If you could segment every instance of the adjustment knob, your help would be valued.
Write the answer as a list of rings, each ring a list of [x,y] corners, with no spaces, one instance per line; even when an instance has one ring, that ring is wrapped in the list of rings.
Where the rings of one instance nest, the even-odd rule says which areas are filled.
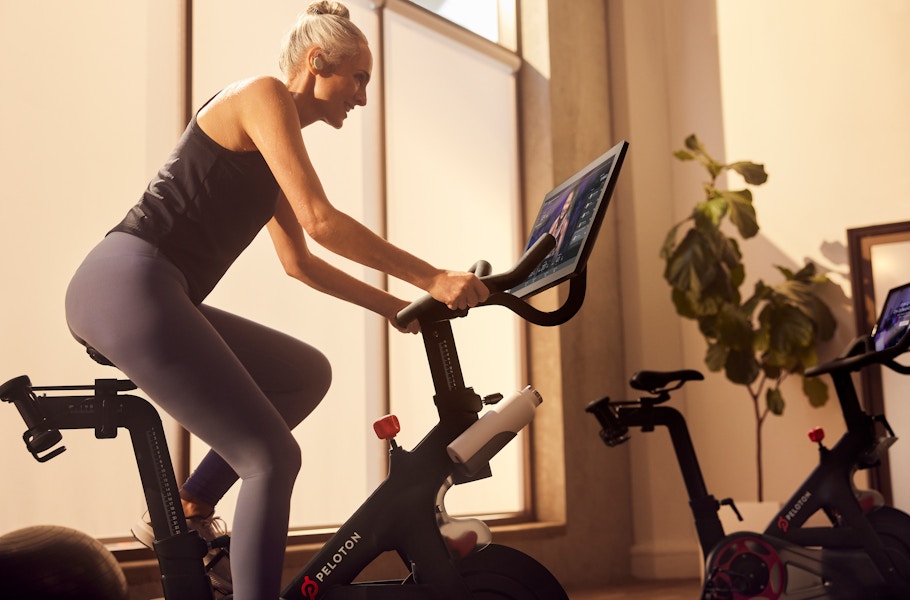
[[[398,418],[394,415],[390,414],[375,420],[373,426],[374,430],[378,438],[387,441],[393,440],[400,431],[400,424]]]
[[[819,427],[816,427],[811,429],[808,433],[809,440],[813,442],[818,443],[823,441],[825,434],[823,428]]]
[[[485,405],[494,405],[501,401],[505,397],[500,393],[495,393],[486,396],[482,398],[482,403]]]

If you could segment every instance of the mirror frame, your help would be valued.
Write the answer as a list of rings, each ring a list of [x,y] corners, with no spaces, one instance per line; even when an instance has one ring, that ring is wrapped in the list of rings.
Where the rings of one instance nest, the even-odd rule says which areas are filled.
[[[873,269],[871,260],[872,246],[910,240],[910,221],[906,221],[847,229],[847,243],[855,327],[858,335],[871,332],[877,316]],[[881,365],[875,365],[860,371],[860,392],[864,409],[872,415],[885,415],[882,381]],[[890,505],[893,500],[890,465],[887,453],[884,455],[880,465],[870,470],[869,474],[871,486],[881,492]]]

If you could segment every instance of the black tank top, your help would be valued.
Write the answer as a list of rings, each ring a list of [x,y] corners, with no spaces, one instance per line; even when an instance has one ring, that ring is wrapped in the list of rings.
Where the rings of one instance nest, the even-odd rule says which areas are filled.
[[[198,304],[208,295],[231,265],[274,214],[280,187],[259,151],[236,152],[225,149],[203,132],[193,117],[172,155],[151,182],[140,200],[112,231],[125,232],[139,237],[154,245],[182,271],[187,280],[191,299]]]

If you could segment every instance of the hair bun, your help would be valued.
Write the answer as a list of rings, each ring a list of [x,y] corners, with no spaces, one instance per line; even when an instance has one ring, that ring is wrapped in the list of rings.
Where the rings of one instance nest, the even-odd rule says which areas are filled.
[[[305,12],[309,15],[332,15],[348,19],[350,18],[350,14],[348,8],[340,2],[332,0],[320,0],[310,4]]]

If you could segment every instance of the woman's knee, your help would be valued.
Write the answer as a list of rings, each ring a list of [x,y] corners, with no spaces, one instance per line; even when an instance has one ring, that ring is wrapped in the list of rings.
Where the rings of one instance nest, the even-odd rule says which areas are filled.
[[[245,444],[238,444],[234,449],[237,453],[235,461],[228,460],[241,479],[264,476],[275,478],[280,480],[294,482],[301,468],[302,462],[301,448],[295,439],[288,430],[284,435],[261,435]]]
[[[317,357],[313,359],[310,371],[311,375],[309,388],[312,396],[317,398],[316,401],[317,404],[325,397],[331,385],[333,376],[331,363],[325,355],[317,351]]]
[[[285,419],[290,428],[294,428],[315,410],[327,394],[332,382],[332,370],[331,365],[327,358],[320,352],[314,350],[303,364],[304,368],[297,370],[298,378],[290,390],[284,392],[269,394],[273,402]]]
[[[292,480],[296,479],[302,465],[302,454],[300,446],[296,439],[289,432],[287,436],[282,436],[282,439],[272,450],[270,462],[273,470],[280,472],[282,476],[290,478]]]

